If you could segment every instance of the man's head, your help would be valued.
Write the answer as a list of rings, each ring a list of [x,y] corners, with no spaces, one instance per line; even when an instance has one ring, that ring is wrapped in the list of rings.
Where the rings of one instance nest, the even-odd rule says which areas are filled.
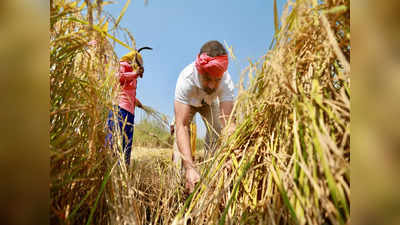
[[[227,55],[227,52],[224,46],[219,42],[215,40],[212,40],[207,42],[201,47],[199,55],[200,54],[205,53],[209,56],[212,57],[218,56]]]
[[[202,87],[204,91],[208,94],[212,94],[218,88],[221,81],[224,73],[227,69],[228,65],[228,59],[227,52],[223,45],[219,42],[214,40],[206,43],[201,47],[200,52],[196,60],[196,68],[199,74],[199,79]]]

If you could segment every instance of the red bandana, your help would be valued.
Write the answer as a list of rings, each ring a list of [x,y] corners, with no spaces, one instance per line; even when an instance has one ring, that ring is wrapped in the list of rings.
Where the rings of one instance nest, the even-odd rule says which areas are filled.
[[[197,56],[195,63],[196,68],[200,74],[204,74],[206,73],[210,75],[210,76],[219,77],[219,78],[223,76],[224,72],[227,70],[228,66],[228,56],[226,55],[219,56],[213,57],[208,56],[206,53],[202,53],[202,54]]]

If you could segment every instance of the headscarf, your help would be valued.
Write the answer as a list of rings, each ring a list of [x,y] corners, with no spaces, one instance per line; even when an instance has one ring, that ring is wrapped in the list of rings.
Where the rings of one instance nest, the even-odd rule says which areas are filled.
[[[152,50],[152,48],[150,47],[145,46],[137,50],[134,50],[121,57],[120,62],[131,62],[134,69],[138,69],[139,67],[143,67],[143,65],[140,65],[140,61],[143,62],[143,59],[141,54],[139,53],[143,50]]]
[[[134,50],[135,51],[132,51],[121,57],[120,61],[123,62],[123,61],[127,62],[131,61],[131,63],[134,59],[136,57],[141,60],[142,60],[142,56],[141,55],[138,51]]]
[[[211,76],[218,77],[218,78],[222,77],[225,71],[227,70],[228,66],[228,56],[226,55],[217,56],[213,57],[208,56],[206,53],[202,53],[197,56],[195,63],[196,68],[200,74],[204,74],[206,73],[210,75]]]

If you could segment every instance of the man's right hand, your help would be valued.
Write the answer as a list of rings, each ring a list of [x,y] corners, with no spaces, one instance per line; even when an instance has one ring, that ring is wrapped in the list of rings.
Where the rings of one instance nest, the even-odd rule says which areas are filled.
[[[185,186],[189,193],[192,193],[197,182],[199,182],[200,178],[200,174],[198,173],[194,167],[190,167],[186,169],[186,184]]]

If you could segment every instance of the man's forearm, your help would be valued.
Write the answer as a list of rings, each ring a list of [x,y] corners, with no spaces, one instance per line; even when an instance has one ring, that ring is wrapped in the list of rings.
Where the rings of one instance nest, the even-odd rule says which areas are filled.
[[[190,167],[194,167],[194,165],[191,153],[189,138],[189,126],[179,125],[177,123],[176,128],[176,135],[178,148],[181,153],[183,156],[183,166],[186,168]]]
[[[229,116],[228,116],[221,114],[219,118],[220,120],[221,127],[224,128],[225,127],[227,122],[228,122]]]
[[[221,124],[223,128],[225,127],[227,122],[228,122],[230,115],[232,112],[233,106],[233,102],[229,101],[227,102],[221,102],[220,105],[220,116],[219,116]]]

